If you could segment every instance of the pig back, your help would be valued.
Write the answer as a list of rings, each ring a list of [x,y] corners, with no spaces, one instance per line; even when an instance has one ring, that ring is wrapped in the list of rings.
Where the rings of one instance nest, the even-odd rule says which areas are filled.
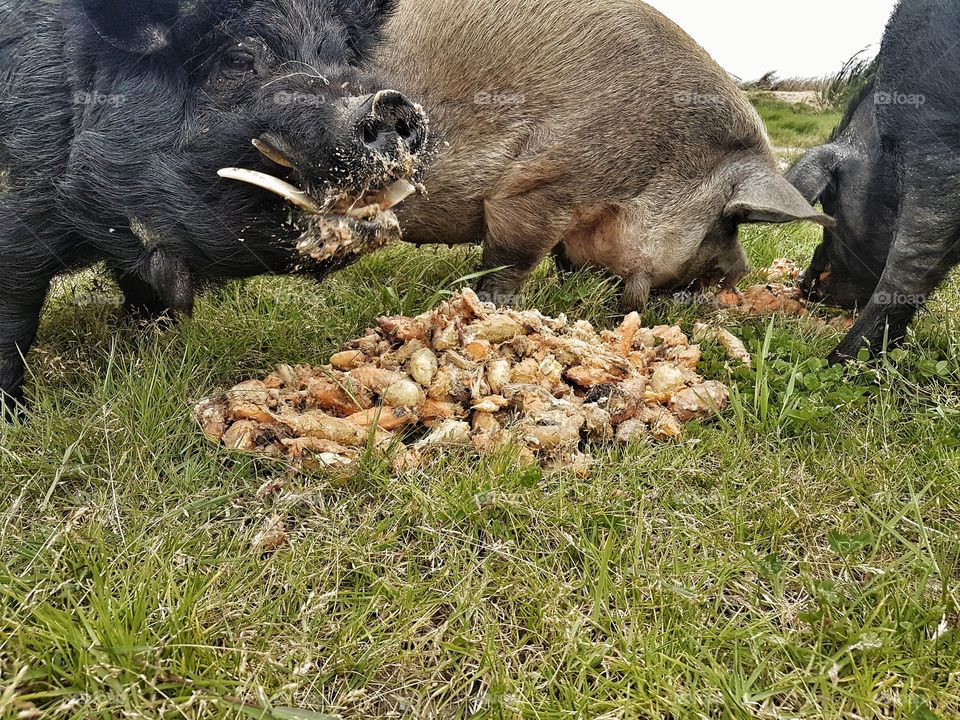
[[[895,142],[906,137],[923,137],[937,144],[945,143],[951,147],[960,147],[960,45],[957,40],[960,35],[960,4],[952,0],[914,0],[899,4],[890,22],[882,43],[874,86],[869,95],[880,135]],[[936,133],[931,135],[930,128],[936,128]]]
[[[423,103],[433,119],[433,128],[449,142],[449,156],[469,164],[469,183],[479,197],[491,189],[508,163],[519,157],[537,157],[545,173],[564,174],[575,181],[584,202],[603,197],[627,199],[638,196],[653,178],[673,173],[681,183],[701,178],[733,153],[750,150],[769,157],[771,152],[759,117],[727,74],[682,30],[646,3],[630,0],[401,0],[379,60],[394,76],[401,88]],[[443,182],[457,182],[453,168]]]

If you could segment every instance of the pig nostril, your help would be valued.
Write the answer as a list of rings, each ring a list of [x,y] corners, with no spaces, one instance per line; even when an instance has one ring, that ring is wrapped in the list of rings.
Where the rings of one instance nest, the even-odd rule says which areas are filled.
[[[395,121],[392,125],[378,122],[361,124],[359,128],[361,139],[364,145],[376,150],[395,143],[398,139],[413,152],[417,151],[421,144],[420,140],[421,134],[418,128],[405,119],[401,118]]]
[[[423,113],[399,92],[386,90],[370,97],[360,108],[361,118],[357,128],[358,135],[363,145],[377,153],[385,152],[394,154],[399,148],[413,154],[421,151],[425,142],[426,129]]]
[[[422,148],[423,144],[423,138],[421,128],[402,117],[397,123],[396,127],[396,131],[401,140],[405,143],[410,152],[415,153],[419,152]]]
[[[361,128],[361,134],[364,145],[373,146],[377,144],[380,138],[380,132],[377,126],[369,124],[364,124]]]

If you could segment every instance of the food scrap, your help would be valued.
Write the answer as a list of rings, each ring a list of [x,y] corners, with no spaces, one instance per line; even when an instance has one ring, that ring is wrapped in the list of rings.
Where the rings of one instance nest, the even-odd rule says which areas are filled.
[[[791,260],[785,258],[781,258],[773,261],[770,267],[766,269],[767,281],[771,283],[779,283],[796,282],[799,278],[802,272],[800,266]]]
[[[713,327],[703,323],[697,323],[694,328],[694,339],[698,342],[714,342],[720,345],[725,351],[728,359],[747,366],[752,366],[752,358],[743,341],[724,328]]]
[[[742,290],[730,289],[717,293],[713,298],[713,305],[719,309],[731,309],[747,315],[781,314],[805,318],[809,312],[801,290],[778,283],[751,286]]]
[[[383,317],[363,336],[348,343],[322,367],[283,365],[263,380],[251,380],[196,405],[194,414],[210,441],[231,449],[290,461],[307,468],[351,469],[370,447],[389,456],[395,472],[423,468],[436,450],[466,446],[483,456],[502,448],[514,448],[526,463],[583,470],[590,467],[584,444],[591,441],[671,440],[682,437],[684,423],[712,417],[727,406],[730,392],[722,383],[704,380],[697,372],[701,352],[678,327],[642,328],[638,314],[629,315],[617,330],[598,332],[587,322],[547,317],[535,310],[517,311],[482,303],[471,290],[465,290],[419,317]]]
[[[400,224],[394,211],[395,207],[419,189],[408,180],[398,180],[383,191],[367,194],[358,199],[331,194],[323,210],[308,217],[308,227],[297,246],[298,252],[313,261],[323,263],[342,258],[357,258],[380,249],[401,236]]]
[[[848,329],[853,326],[854,320],[848,316],[838,316],[826,319],[812,315],[809,303],[801,289],[790,283],[795,283],[800,276],[800,268],[788,259],[778,259],[765,271],[769,283],[756,285],[741,289],[726,289],[707,297],[711,305],[719,310],[730,310],[744,315],[759,316],[778,314],[809,319],[815,325]]]

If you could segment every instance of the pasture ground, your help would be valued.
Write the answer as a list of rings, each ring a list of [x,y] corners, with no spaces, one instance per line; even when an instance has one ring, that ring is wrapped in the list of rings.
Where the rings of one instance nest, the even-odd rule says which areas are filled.
[[[732,385],[734,405],[718,422],[690,427],[685,442],[599,450],[592,477],[546,476],[501,457],[481,461],[453,454],[432,470],[395,478],[374,458],[348,481],[305,475],[210,448],[189,418],[190,404],[211,389],[263,374],[279,362],[319,363],[379,315],[422,312],[473,270],[475,251],[396,247],[318,286],[284,278],[235,283],[203,297],[195,318],[166,331],[129,325],[108,304],[115,291],[101,281],[69,279],[50,303],[31,367],[32,420],[0,431],[0,718],[321,718],[323,712],[350,718],[897,718],[923,720],[960,717],[960,282],[941,290],[904,348],[877,365],[832,371],[820,361],[841,336],[797,318],[725,320],[756,352],[755,370],[729,370],[718,347],[706,346],[704,374]],[[563,283],[545,266],[528,286],[525,305],[609,326],[617,322],[616,286],[600,274],[586,271]],[[818,238],[814,228],[747,228],[743,238],[756,268],[782,255],[806,262]],[[761,105],[778,146],[812,145],[833,120]],[[661,298],[648,307],[645,322],[690,325],[713,311]],[[251,550],[251,541],[270,516],[282,517],[290,545],[268,557]],[[263,500],[261,486],[282,480],[281,491]]]

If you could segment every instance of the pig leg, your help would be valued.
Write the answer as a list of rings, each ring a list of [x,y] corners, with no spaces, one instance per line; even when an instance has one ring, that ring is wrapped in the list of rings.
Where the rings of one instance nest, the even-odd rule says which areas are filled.
[[[0,283],[0,409],[5,417],[12,417],[23,404],[23,384],[25,371],[24,358],[36,339],[41,313],[49,288],[52,276],[44,273],[37,275],[24,275],[11,270],[11,264],[4,263],[5,272]]]
[[[567,253],[565,244],[561,243],[554,247],[553,252],[553,257],[557,271],[561,276],[571,274],[577,271],[577,267],[569,257]]]
[[[133,317],[148,320],[157,319],[168,310],[157,292],[138,275],[115,272],[114,277],[124,296],[124,312]]]
[[[883,274],[874,295],[855,326],[829,358],[834,365],[855,358],[866,343],[873,354],[882,350],[885,337],[892,347],[904,339],[909,325],[935,288],[943,281],[960,254],[960,218],[943,213],[943,188],[935,188],[930,182],[906,183],[905,204],[901,213],[897,234]]]
[[[621,302],[623,309],[627,312],[643,312],[648,302],[652,286],[651,280],[648,274],[638,272],[625,279]]]
[[[0,202],[0,218],[5,219],[0,226],[0,416],[12,418],[23,408],[24,359],[36,340],[42,310],[55,275],[74,266],[73,254],[80,243],[78,238],[48,225],[43,219],[51,213],[47,206],[35,207],[19,202]]]
[[[133,316],[148,320],[154,320],[166,316],[191,315],[195,298],[191,274],[185,264],[175,255],[166,251],[157,250],[150,254],[149,258],[132,272],[125,272],[118,269],[114,269],[114,276],[124,294],[126,311]]]
[[[564,206],[550,196],[548,189],[538,189],[522,194],[486,201],[484,205],[485,213],[486,234],[483,244],[482,269],[497,271],[485,277],[480,286],[487,299],[499,305],[511,304],[524,279],[551,253],[563,237],[563,227],[567,220],[560,209]]]

